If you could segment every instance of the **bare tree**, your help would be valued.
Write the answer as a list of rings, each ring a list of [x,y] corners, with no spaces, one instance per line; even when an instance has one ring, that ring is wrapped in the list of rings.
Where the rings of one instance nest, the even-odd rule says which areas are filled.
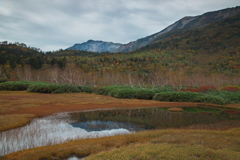
[[[57,83],[58,85],[59,81],[59,68],[50,68],[49,70],[50,78],[50,82],[55,83]]]
[[[30,65],[25,65],[23,71],[23,78],[22,76],[23,80],[32,81],[32,70]]]

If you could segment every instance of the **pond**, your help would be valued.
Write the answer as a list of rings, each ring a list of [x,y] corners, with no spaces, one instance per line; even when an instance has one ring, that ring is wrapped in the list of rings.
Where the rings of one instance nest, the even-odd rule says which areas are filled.
[[[63,113],[43,118],[39,118],[34,120],[29,124],[23,127],[3,132],[0,133],[0,156],[14,152],[31,148],[62,143],[67,141],[79,139],[94,138],[117,135],[129,134],[129,133],[146,130],[153,129],[179,128],[202,124],[206,125],[210,124],[213,125],[222,122],[235,121],[239,122],[240,118],[240,112],[236,110],[228,110],[216,108],[203,107],[193,108],[184,108],[184,112],[172,112],[168,111],[168,108],[162,108],[152,107],[154,108],[124,109],[99,110],[83,112]]]
[[[75,123],[71,123],[73,127],[78,127],[83,128],[88,131],[98,131],[108,129],[113,129],[122,128],[126,129],[130,131],[137,131],[153,129],[179,128],[185,127],[193,125],[203,124],[207,125],[210,124],[214,124],[231,120],[240,120],[240,112],[236,110],[229,110],[217,108],[203,107],[185,108],[183,112],[174,112],[168,111],[168,108],[158,108],[124,109],[106,110],[92,111],[88,112],[70,113],[69,114],[71,118]]]

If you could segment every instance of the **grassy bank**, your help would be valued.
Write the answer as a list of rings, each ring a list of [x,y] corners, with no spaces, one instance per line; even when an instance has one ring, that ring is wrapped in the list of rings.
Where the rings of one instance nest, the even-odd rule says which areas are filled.
[[[171,102],[194,102],[207,103],[218,104],[223,105],[233,103],[240,103],[240,95],[239,86],[229,86],[223,87],[218,89],[212,86],[196,87],[183,87],[182,91],[175,91],[173,87],[169,86],[165,86],[152,88],[141,88],[138,86],[133,87],[122,85],[100,86],[102,87],[85,86],[65,84],[54,84],[43,82],[36,82],[21,81],[17,82],[8,82],[0,83],[0,90],[27,90],[28,92],[53,94],[56,93],[82,93],[80,92],[92,93],[111,96],[116,98],[127,99],[143,99],[160,101]]]
[[[1,123],[0,127],[0,131],[5,130],[11,129],[14,128],[27,124],[27,123],[31,122],[31,121],[35,116],[31,114],[19,114],[15,115],[1,115],[0,118],[0,123]]]
[[[240,129],[234,129],[223,131],[204,130],[172,129],[167,130],[160,130],[143,132],[122,136],[117,136],[94,139],[78,140],[58,145],[36,148],[15,153],[6,156],[4,159],[14,159],[23,160],[30,159],[34,160],[41,159],[63,159],[73,155],[80,157],[90,156],[86,158],[86,160],[97,159],[144,159],[148,160],[155,159],[171,159],[175,160],[182,159],[208,159],[212,160],[219,159],[226,160],[224,159],[233,160],[239,159],[240,151],[240,137],[239,139]]]

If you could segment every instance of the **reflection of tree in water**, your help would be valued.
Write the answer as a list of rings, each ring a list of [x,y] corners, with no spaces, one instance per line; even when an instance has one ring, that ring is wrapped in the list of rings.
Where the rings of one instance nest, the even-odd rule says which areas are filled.
[[[183,127],[196,124],[211,124],[225,120],[229,120],[229,117],[233,117],[231,113],[221,112],[170,112],[161,108],[148,108],[146,109],[124,109],[112,110],[96,111],[76,113],[71,113],[72,119],[79,121],[77,122],[94,121],[98,120],[103,121],[129,122],[133,123],[146,129],[151,129],[172,128],[176,128]],[[240,113],[238,116],[234,115],[235,118],[240,119]]]

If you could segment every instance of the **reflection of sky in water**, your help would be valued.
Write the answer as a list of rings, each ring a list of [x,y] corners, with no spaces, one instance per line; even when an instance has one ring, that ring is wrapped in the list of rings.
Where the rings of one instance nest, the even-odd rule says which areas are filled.
[[[62,143],[67,141],[79,139],[94,138],[110,136],[117,135],[125,134],[129,134],[130,132],[129,130],[122,128],[115,128],[113,129],[109,128],[104,130],[94,131],[88,131],[82,128],[78,128],[74,127],[67,122],[67,119],[55,117],[45,117],[47,118],[37,119],[33,121],[28,125],[20,128],[14,129],[0,133],[0,156],[8,154],[14,152],[26,149],[33,148],[41,146],[52,145]]]
[[[81,122],[72,124],[73,127],[76,127],[84,129],[89,132],[94,131],[101,131],[106,130],[119,129],[121,128],[126,129],[130,131],[133,131],[144,130],[139,127],[138,127],[132,123],[115,122],[111,121],[102,121],[96,120],[98,121],[93,121]]]

